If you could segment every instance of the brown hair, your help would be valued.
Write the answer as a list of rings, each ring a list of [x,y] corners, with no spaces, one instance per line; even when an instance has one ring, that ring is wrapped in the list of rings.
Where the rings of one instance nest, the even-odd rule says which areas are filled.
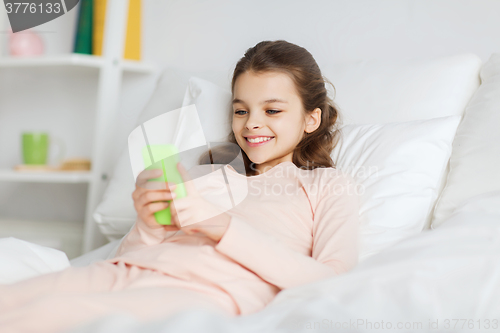
[[[265,72],[282,72],[290,76],[294,83],[301,98],[305,116],[317,108],[321,109],[321,122],[318,128],[310,133],[305,133],[303,138],[296,147],[293,152],[292,162],[298,167],[304,169],[314,169],[318,167],[335,167],[330,155],[336,145],[341,134],[340,128],[341,118],[336,106],[328,94],[326,87],[326,83],[330,84],[335,89],[332,83],[323,76],[313,56],[304,48],[283,40],[263,41],[248,49],[236,65],[233,75],[231,86],[231,90],[234,97],[234,88],[237,78],[248,70],[257,74]],[[235,150],[223,145],[217,147],[217,152],[213,148],[204,154],[200,159],[200,164],[217,163],[227,164],[235,155]],[[246,176],[256,175],[255,164],[250,160],[244,151],[240,149],[242,154]],[[227,141],[233,144],[238,145],[233,131],[227,136]],[[231,123],[233,115],[229,112]],[[215,154],[219,157],[214,160]]]

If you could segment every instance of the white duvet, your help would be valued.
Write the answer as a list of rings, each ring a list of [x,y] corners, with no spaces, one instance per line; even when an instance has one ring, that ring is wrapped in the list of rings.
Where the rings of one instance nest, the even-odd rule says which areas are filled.
[[[190,332],[326,332],[338,331],[353,332],[374,331],[451,332],[500,331],[500,215],[490,212],[464,209],[449,219],[436,230],[427,230],[418,235],[411,237],[368,259],[346,274],[312,284],[281,291],[267,307],[258,313],[242,317],[228,318],[206,311],[189,311],[158,321],[143,323],[129,317],[110,316],[70,331],[74,333],[83,332],[101,333]],[[30,262],[49,260],[50,264],[38,263],[38,273],[60,269],[69,266],[67,259],[55,251],[47,251]],[[15,248],[28,246],[23,242],[9,238],[0,240],[0,251],[6,251],[5,242],[9,242],[8,254],[0,253],[0,275],[4,280],[15,258],[4,259],[16,252]],[[34,274],[34,269],[24,271],[18,268],[24,265],[19,262],[15,266],[23,279]],[[28,263],[28,251],[20,251],[22,261]],[[108,255],[101,253],[104,258]]]

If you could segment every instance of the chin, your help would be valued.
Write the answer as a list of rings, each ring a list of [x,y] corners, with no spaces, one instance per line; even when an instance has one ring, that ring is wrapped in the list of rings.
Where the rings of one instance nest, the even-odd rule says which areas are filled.
[[[252,157],[247,155],[250,161],[258,165],[266,162],[266,160],[261,158],[252,158]]]
[[[254,163],[256,164],[260,164],[263,162],[259,159],[251,158],[249,155],[249,160]]]

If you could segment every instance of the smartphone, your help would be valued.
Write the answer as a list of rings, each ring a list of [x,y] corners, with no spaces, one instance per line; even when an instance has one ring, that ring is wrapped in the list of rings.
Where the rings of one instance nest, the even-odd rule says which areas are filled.
[[[163,173],[160,177],[150,179],[147,181],[156,181],[165,182],[166,187],[168,182],[177,184],[174,191],[176,194],[176,198],[182,198],[187,195],[182,177],[177,168],[177,164],[179,161],[179,153],[177,147],[171,144],[156,144],[154,145],[147,145],[142,150],[144,165],[148,166],[144,169],[161,169]],[[157,222],[162,225],[172,225],[170,206],[166,207],[168,208],[153,213]]]

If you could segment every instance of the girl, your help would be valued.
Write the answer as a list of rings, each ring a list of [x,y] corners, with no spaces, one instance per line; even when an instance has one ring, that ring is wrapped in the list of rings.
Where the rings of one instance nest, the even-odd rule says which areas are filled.
[[[0,331],[6,333],[32,329],[37,332],[54,332],[109,314],[123,312],[145,320],[167,316],[183,310],[199,307],[230,316],[249,314],[263,309],[280,290],[336,276],[348,271],[356,265],[358,258],[358,199],[352,177],[334,168],[330,155],[338,137],[338,113],[326,90],[325,81],[312,55],[303,48],[285,41],[262,41],[248,50],[236,66],[232,81],[232,130],[227,141],[241,148],[244,165],[243,175],[226,163],[222,166],[235,197],[243,193],[244,200],[227,211],[217,204],[218,198],[207,201],[202,195],[207,188],[196,188],[182,164],[178,164],[188,195],[182,199],[175,198],[171,184],[165,189],[154,188],[155,182],[145,182],[159,176],[158,170],[145,170],[138,176],[133,197],[138,217],[132,229],[123,239],[114,258],[82,267],[71,267],[63,271],[44,275],[0,288]],[[155,221],[154,212],[165,209],[170,204],[174,225],[162,226]]]

